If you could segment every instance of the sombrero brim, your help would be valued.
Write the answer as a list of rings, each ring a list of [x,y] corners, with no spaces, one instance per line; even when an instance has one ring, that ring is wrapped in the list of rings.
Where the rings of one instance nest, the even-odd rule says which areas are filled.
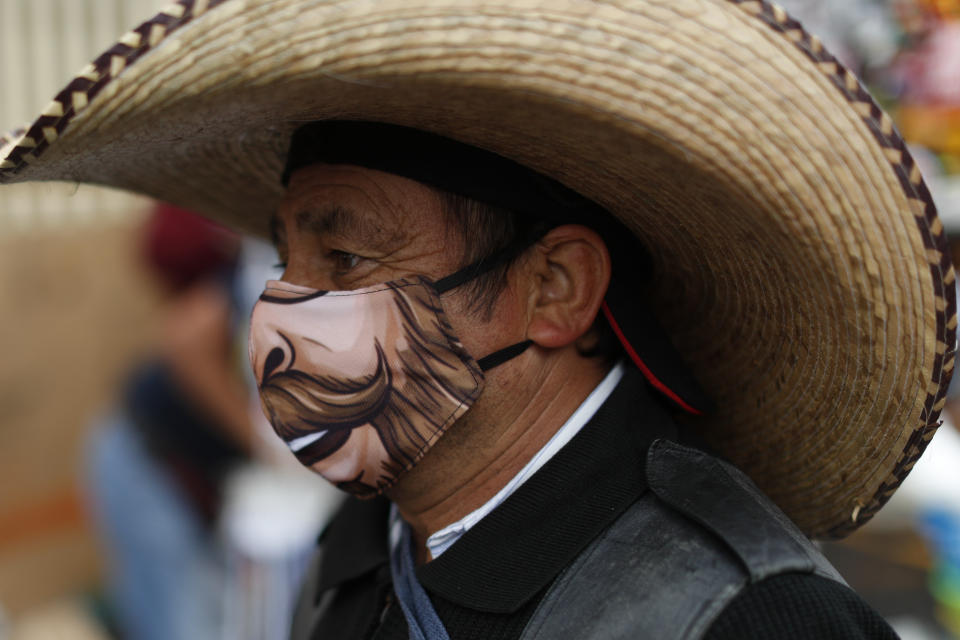
[[[868,520],[893,493],[933,435],[953,363],[956,320],[953,269],[929,193],[895,128],[853,76],[782,10],[764,2],[735,0],[601,1],[571,0],[381,0],[375,3],[346,0],[182,0],[129,34],[75,78],[28,131],[7,143],[0,154],[0,181],[57,180],[98,183],[141,192],[200,212],[260,234],[281,193],[280,176],[291,132],[301,122],[329,118],[380,121],[420,128],[497,152],[557,179],[612,211],[652,249],[657,279],[635,293],[647,296],[717,406],[715,414],[694,423],[711,444],[739,465],[811,536],[841,536]]]

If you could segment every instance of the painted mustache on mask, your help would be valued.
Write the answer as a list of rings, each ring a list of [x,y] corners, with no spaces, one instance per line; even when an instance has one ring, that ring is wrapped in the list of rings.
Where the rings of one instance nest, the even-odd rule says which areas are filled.
[[[345,379],[313,375],[294,369],[268,374],[260,388],[261,400],[266,415],[277,434],[287,442],[306,436],[324,432],[320,438],[294,453],[303,464],[310,465],[331,455],[346,443],[353,429],[368,423],[382,411],[392,389],[392,375],[380,344],[376,341],[377,367],[372,374],[354,379]]]

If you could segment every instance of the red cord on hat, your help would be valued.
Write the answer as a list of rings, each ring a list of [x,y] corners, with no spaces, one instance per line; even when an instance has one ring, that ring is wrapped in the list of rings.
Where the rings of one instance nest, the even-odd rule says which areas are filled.
[[[605,299],[601,307],[605,316],[630,358],[643,374],[649,383],[684,410],[694,415],[703,415],[702,411],[696,409],[687,403],[655,376],[632,346],[614,317]]]

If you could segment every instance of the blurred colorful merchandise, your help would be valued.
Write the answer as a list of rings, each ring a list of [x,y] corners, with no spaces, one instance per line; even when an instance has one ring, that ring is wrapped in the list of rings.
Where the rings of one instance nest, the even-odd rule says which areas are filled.
[[[916,105],[904,105],[898,109],[897,119],[903,135],[910,143],[923,146],[938,153],[960,156],[960,107]],[[948,168],[953,168],[951,159],[945,159]]]
[[[903,54],[897,65],[901,88],[901,104],[897,111],[898,122],[905,137],[911,143],[921,145],[939,153],[960,155],[960,21],[942,21],[933,26],[916,48]]]
[[[956,20],[960,19],[960,3],[956,0],[890,0],[889,5],[907,38],[921,38],[934,26],[943,21]]]
[[[940,622],[956,636],[960,638],[960,515],[955,511],[944,509],[929,509],[921,518],[921,526],[937,557],[936,565],[930,577],[930,590],[938,603]]]
[[[903,76],[903,91],[900,99],[908,103],[941,106],[960,106],[960,21],[946,21],[938,23],[912,51],[904,54],[900,65]]]
[[[934,17],[942,20],[953,19],[960,19],[960,0],[909,0],[922,10]]]

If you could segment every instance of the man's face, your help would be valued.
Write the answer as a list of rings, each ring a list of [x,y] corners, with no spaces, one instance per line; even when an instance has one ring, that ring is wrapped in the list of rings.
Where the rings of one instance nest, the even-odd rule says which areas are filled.
[[[309,312],[311,289],[345,292],[420,274],[434,280],[460,268],[461,240],[450,228],[435,193],[418,183],[391,175],[354,167],[315,165],[295,173],[274,221],[275,242],[285,267],[284,282],[305,287],[304,291],[284,286],[283,290],[268,289],[265,295],[282,301],[258,305],[252,338],[260,347],[252,365],[261,384],[265,407],[282,436],[289,441],[317,422],[310,417],[310,406],[342,402],[343,412],[368,404],[371,398],[384,397],[375,385],[360,382],[376,379],[382,359],[392,365],[407,360],[401,352],[412,349],[407,317],[394,302],[394,295],[323,296],[323,315]],[[309,463],[316,471],[365,480],[368,487],[382,470],[364,467],[368,460],[357,452],[369,446],[390,448],[403,435],[398,431],[377,434],[385,428],[342,415],[343,429],[327,423],[320,442],[312,435],[301,438],[324,456]],[[320,396],[322,384],[311,383],[309,400],[290,402],[301,393],[273,374],[289,370],[311,375],[317,380],[353,381],[349,387],[362,390],[353,398]],[[443,303],[455,332],[477,336],[466,345],[468,351],[486,353],[489,339],[474,318],[458,307],[454,293]],[[443,346],[456,338],[438,334],[429,300],[418,301],[415,288],[395,295],[408,296],[401,306],[416,315],[418,308],[426,309],[415,335]],[[407,371],[394,365],[390,386],[394,398],[405,397]],[[476,381],[468,374],[455,394],[449,397],[453,407],[461,406]],[[435,402],[451,389],[434,391]],[[437,357],[451,357],[435,349],[426,349]],[[347,323],[326,321],[337,316],[348,319]],[[348,439],[356,445],[362,440],[365,446],[343,446]],[[425,380],[423,372],[410,372],[419,380]],[[440,370],[452,370],[438,360]]]
[[[441,210],[438,196],[430,189],[416,182],[386,173],[350,166],[317,164],[301,169],[293,174],[274,221],[274,240],[285,269],[283,280],[316,289],[335,290],[356,289],[412,275],[422,275],[438,278],[456,269],[459,264],[460,244]]]
[[[351,166],[317,164],[295,172],[272,225],[275,245],[285,269],[282,278],[285,282],[310,288],[334,291],[354,290],[410,276],[426,276],[434,280],[449,274],[460,266],[461,240],[453,231],[440,207],[438,194],[417,182],[385,173]],[[341,313],[354,316],[356,322],[346,331],[341,330],[318,343],[296,345],[299,352],[322,351],[324,355],[315,359],[326,363],[330,370],[352,378],[371,373],[376,366],[373,337],[396,334],[398,322],[380,306],[372,306],[365,296],[339,298],[327,303],[342,307]],[[292,327],[316,321],[315,317],[296,305],[274,308],[275,325]],[[310,335],[309,327],[300,326],[303,334]]]

